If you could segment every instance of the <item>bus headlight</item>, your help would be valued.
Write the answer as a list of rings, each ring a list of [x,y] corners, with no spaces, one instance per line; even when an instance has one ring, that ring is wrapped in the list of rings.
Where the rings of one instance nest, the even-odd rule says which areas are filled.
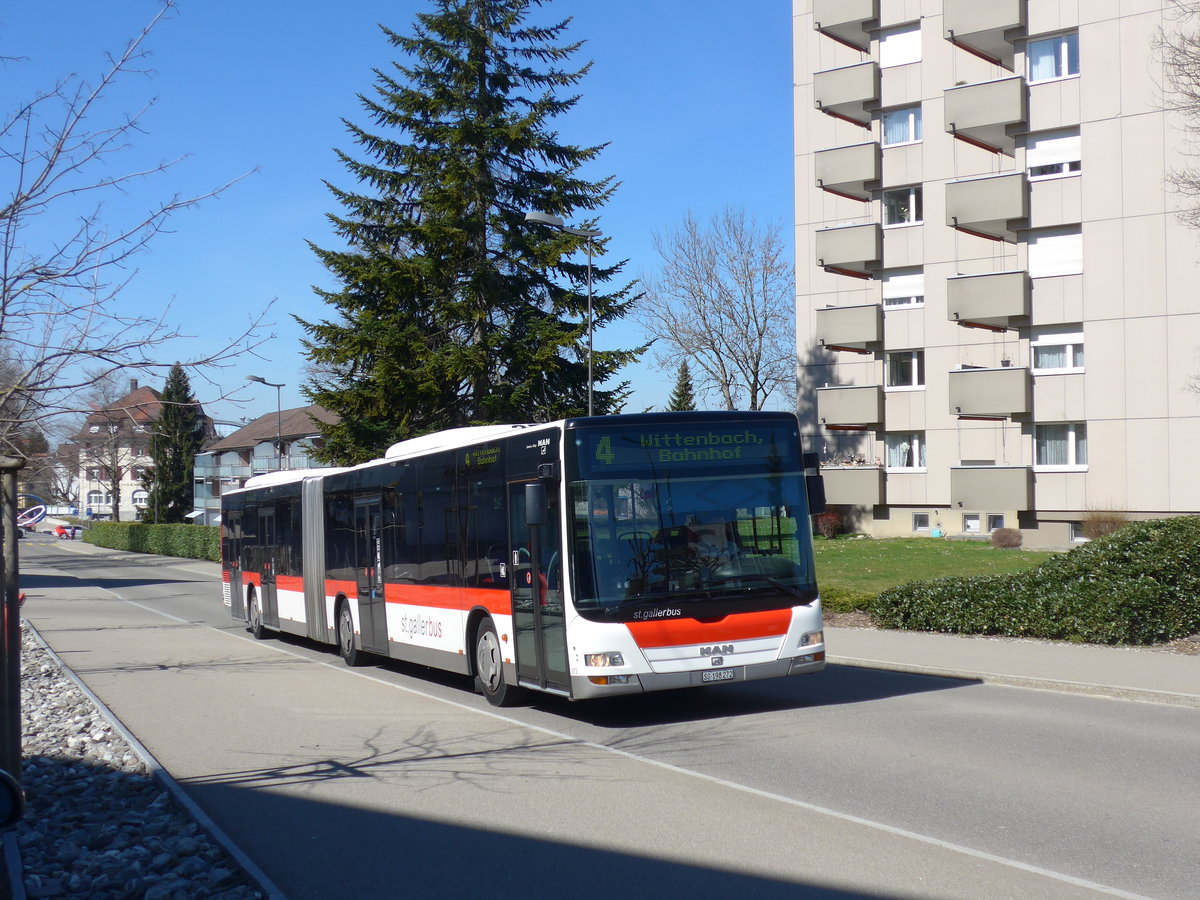
[[[623,655],[618,652],[606,652],[604,653],[590,653],[584,655],[584,661],[586,666],[591,667],[619,667],[624,665]]]
[[[800,639],[799,646],[803,647],[818,644],[824,644],[823,630],[803,634]]]

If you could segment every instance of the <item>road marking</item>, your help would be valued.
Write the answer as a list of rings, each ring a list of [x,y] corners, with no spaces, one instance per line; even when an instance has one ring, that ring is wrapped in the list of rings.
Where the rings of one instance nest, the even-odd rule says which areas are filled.
[[[739,783],[563,733],[544,726],[528,723],[497,712],[434,695],[332,662],[317,660],[277,644],[258,641],[247,635],[214,626],[189,621],[124,598],[110,590],[118,599],[174,621],[193,625],[320,666],[342,674],[361,678],[457,709],[485,716],[500,722],[535,731],[565,742],[611,754],[677,774],[863,827],[907,839],[983,861],[993,863],[1099,893],[1128,900],[1153,900],[1145,896],[919,833]]]

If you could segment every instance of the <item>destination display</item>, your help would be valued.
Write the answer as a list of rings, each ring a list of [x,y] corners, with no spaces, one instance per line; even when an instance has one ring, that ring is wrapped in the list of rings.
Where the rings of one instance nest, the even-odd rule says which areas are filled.
[[[648,474],[664,467],[674,470],[695,468],[709,471],[722,469],[791,471],[799,468],[799,438],[794,429],[785,422],[735,427],[671,426],[611,429],[591,428],[576,430],[580,466],[584,473],[593,477],[604,477],[608,474],[627,471],[636,471]]]

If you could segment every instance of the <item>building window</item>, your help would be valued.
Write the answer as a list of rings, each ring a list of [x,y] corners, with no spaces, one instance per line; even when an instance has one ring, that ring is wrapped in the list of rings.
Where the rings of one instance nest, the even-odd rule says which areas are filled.
[[[962,519],[962,532],[965,534],[979,534],[981,529],[981,518],[979,514],[963,514]]]
[[[1037,135],[1030,135],[1026,144],[1026,164],[1030,180],[1043,180],[1077,174],[1081,173],[1081,146],[1079,128],[1042,133]]]
[[[900,269],[885,273],[882,277],[882,298],[884,307],[916,307],[924,305],[924,269]]]
[[[987,519],[987,529],[989,533],[1001,529],[1005,527],[1005,519],[1003,514],[988,514]]]
[[[1082,521],[1069,522],[1070,530],[1070,538],[1072,542],[1084,543],[1089,541],[1084,532]]]
[[[925,382],[924,363],[924,351],[919,349],[886,353],[886,383],[889,388],[915,388],[924,387]]]
[[[885,436],[887,469],[901,469],[922,470],[926,469],[926,449],[924,432],[889,434]]]
[[[134,505],[146,505],[148,501],[148,491],[139,489],[134,491],[131,498]]]
[[[923,138],[922,129],[922,114],[920,105],[916,105],[883,112],[881,116],[881,143],[883,147],[889,147],[920,142]]]
[[[1080,373],[1084,371],[1084,347],[1082,330],[1072,331],[1045,331],[1031,339],[1032,361],[1032,372],[1037,375]]]
[[[1031,84],[1065,78],[1079,75],[1080,68],[1078,38],[1077,31],[1042,39],[1027,42],[1026,54],[1028,62],[1028,79]]]
[[[1087,467],[1087,432],[1085,423],[1040,424],[1035,427],[1035,465],[1039,467],[1082,469]]]
[[[930,518],[929,513],[912,513],[912,530],[915,532],[926,532],[930,531]]]
[[[923,223],[922,192],[921,186],[917,185],[902,188],[884,191],[882,195],[883,213],[884,226],[909,225]]]
[[[1077,226],[1065,228],[1044,229],[1040,231],[1030,232],[1028,243],[1028,269],[1030,278],[1079,274],[1083,273],[1083,245],[1081,228]]]
[[[879,39],[879,61],[882,68],[921,62],[921,35],[919,22],[908,25],[881,31]]]

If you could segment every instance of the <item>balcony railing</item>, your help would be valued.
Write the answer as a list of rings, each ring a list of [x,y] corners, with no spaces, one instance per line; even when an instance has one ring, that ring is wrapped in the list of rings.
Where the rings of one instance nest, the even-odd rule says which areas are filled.
[[[879,16],[879,0],[813,0],[813,17],[815,29],[831,38],[858,50],[868,51],[870,43],[870,28],[877,23]]]
[[[195,479],[230,478],[247,478],[253,473],[250,465],[233,465],[207,466],[195,465],[194,474]]]
[[[946,39],[960,47],[991,62],[1013,69],[1015,42],[1024,36],[1026,27],[1026,0],[943,0],[943,23]]]
[[[825,488],[826,499],[829,504],[842,505],[869,506],[882,505],[885,501],[885,474],[883,468],[876,466],[862,466],[860,467],[822,467],[821,472]]]
[[[816,338],[828,350],[846,350],[863,353],[879,345],[883,337],[883,319],[881,307],[877,304],[841,307],[829,307],[816,309]]]
[[[1030,413],[1032,409],[1032,383],[1029,369],[1013,367],[960,369],[949,372],[949,413],[963,418],[1002,419]]]
[[[870,199],[871,189],[881,178],[881,152],[878,142],[868,142],[819,151],[814,154],[815,179],[818,187],[828,192],[853,199],[864,201]]]
[[[962,466],[951,468],[951,504],[956,509],[978,511],[1004,511],[1008,510],[1025,511],[1033,508],[1033,485],[1031,469],[1027,466]]]
[[[948,182],[946,186],[946,224],[962,231],[997,240],[1016,242],[1016,230],[1028,225],[1029,196],[1028,181],[1024,171],[1005,174]]]
[[[878,266],[882,258],[882,231],[879,223],[867,223],[839,226],[818,230],[815,234],[817,265],[828,270],[866,278],[870,270]]]
[[[879,425],[883,420],[883,396],[882,387],[878,385],[842,386],[816,389],[818,421],[828,429],[842,429],[865,430],[869,427]]]
[[[945,130],[961,140],[1011,156],[1015,155],[1015,134],[1024,127],[1028,119],[1028,93],[1024,78],[1020,76],[954,87],[944,91]]]
[[[986,328],[1005,329],[1026,323],[1031,310],[1030,278],[1023,270],[946,278],[948,319],[962,324]]]
[[[878,63],[870,61],[815,73],[813,85],[815,106],[820,110],[828,114],[868,128],[871,123],[871,109],[878,106],[880,94],[880,72]]]

